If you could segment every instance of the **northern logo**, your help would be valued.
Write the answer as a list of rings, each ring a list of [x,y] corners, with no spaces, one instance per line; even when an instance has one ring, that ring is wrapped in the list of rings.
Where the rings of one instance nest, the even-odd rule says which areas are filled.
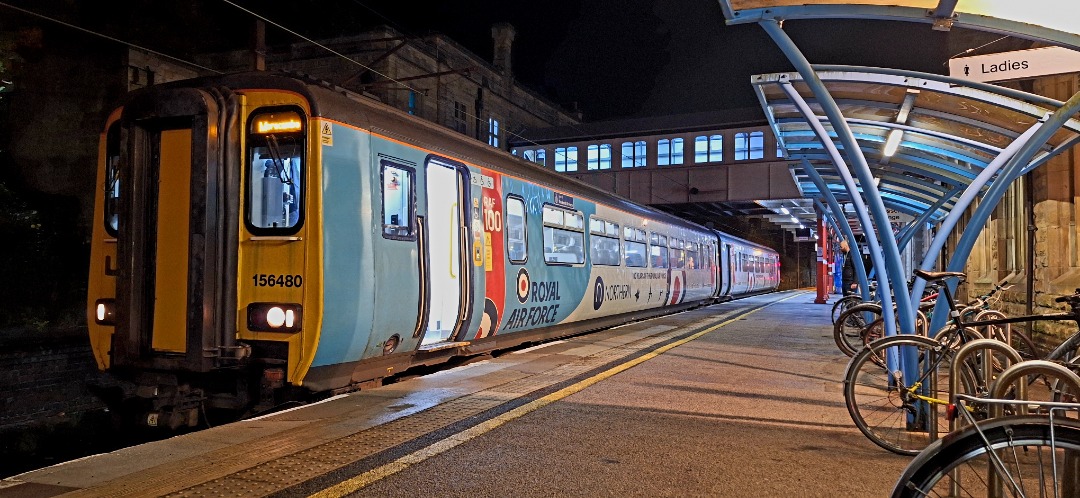
[[[601,277],[597,276],[594,285],[594,301],[593,305],[595,310],[599,310],[602,305],[604,301],[605,295],[605,288],[604,283]]]

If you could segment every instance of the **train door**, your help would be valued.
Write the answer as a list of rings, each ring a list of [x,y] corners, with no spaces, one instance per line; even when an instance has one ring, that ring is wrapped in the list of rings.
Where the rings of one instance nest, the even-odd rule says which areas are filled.
[[[466,220],[467,183],[464,171],[459,167],[433,159],[428,161],[426,169],[427,218],[426,223],[427,234],[426,242],[427,275],[424,292],[427,297],[428,311],[421,347],[451,340],[464,324],[465,312],[468,308],[468,294],[470,275],[468,244],[468,228]]]
[[[236,187],[235,176],[221,173],[221,145],[209,130],[227,110],[206,104],[206,100],[178,93],[175,100],[159,99],[151,102],[133,101],[124,109],[123,124],[126,145],[118,172],[119,207],[116,228],[118,244],[116,309],[121,310],[117,317],[111,356],[114,366],[158,364],[181,365],[191,371],[206,371],[213,366],[218,352],[233,345],[227,324],[235,323],[234,292],[235,259],[221,254],[227,240],[236,240],[237,224],[224,222],[219,212],[236,212]]]
[[[733,253],[731,244],[721,242],[720,251],[719,269],[721,276],[720,297],[731,295],[734,279],[734,270]]]

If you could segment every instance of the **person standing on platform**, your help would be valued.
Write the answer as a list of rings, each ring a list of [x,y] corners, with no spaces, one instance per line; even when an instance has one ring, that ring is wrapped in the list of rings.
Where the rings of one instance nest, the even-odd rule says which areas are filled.
[[[840,242],[840,247],[845,259],[841,272],[841,279],[842,291],[844,296],[855,294],[858,288],[855,275],[856,271],[854,263],[854,258],[856,254],[851,252],[849,244],[845,239]]]

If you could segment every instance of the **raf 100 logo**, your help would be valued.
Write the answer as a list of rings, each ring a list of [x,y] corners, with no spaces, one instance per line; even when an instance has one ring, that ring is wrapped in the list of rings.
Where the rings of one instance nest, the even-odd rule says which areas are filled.
[[[518,273],[517,297],[519,302],[523,304],[530,302],[535,303],[550,303],[561,299],[558,281],[536,282],[531,281],[526,270],[522,267]],[[550,324],[556,322],[559,303],[543,304],[515,309],[508,317],[503,329],[508,330]]]

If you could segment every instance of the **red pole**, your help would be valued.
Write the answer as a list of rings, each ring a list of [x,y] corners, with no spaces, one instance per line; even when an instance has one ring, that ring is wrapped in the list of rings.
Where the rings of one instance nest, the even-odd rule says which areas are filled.
[[[830,280],[829,267],[829,257],[828,239],[824,214],[819,210],[817,210],[817,232],[818,236],[817,253],[817,274],[816,285],[817,295],[814,302],[818,304],[824,304],[828,302],[829,280]]]

